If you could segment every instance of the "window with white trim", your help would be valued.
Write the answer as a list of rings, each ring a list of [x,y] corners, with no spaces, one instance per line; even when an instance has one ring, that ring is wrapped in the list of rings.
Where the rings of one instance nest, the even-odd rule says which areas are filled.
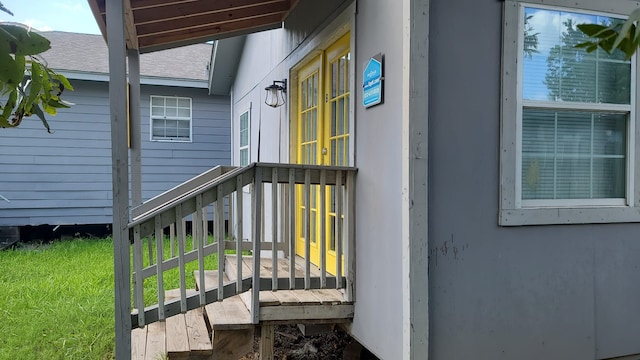
[[[191,98],[166,96],[152,96],[150,100],[151,104],[151,119],[150,124],[151,128],[150,132],[152,141],[182,141],[187,142],[191,141],[192,133],[192,102]]]
[[[590,53],[574,45],[590,40],[575,25],[585,23],[610,24],[622,21],[634,9],[627,1],[619,0],[605,3],[595,0],[572,1],[556,0],[549,6],[549,1],[535,0],[527,2],[507,0],[505,4],[503,68],[500,225],[622,222],[640,221],[635,202],[639,200],[635,160],[637,151],[635,130],[637,121],[636,106],[636,59],[627,60],[621,52],[610,54],[600,50]],[[617,14],[610,14],[611,9],[616,9]]]
[[[250,110],[247,110],[240,115],[239,140],[239,164],[241,167],[249,165],[250,161]]]

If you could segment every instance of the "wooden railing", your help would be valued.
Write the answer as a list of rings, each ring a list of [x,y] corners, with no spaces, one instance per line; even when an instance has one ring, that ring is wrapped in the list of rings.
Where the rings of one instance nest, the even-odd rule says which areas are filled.
[[[255,324],[259,319],[259,290],[336,288],[343,289],[345,300],[353,301],[355,271],[354,236],[356,168],[304,165],[255,163],[243,168],[217,167],[162,194],[133,209],[133,219],[129,225],[133,250],[133,275],[134,310],[132,314],[132,326],[141,326],[253,289],[250,313]],[[310,241],[304,241],[305,250],[296,249],[296,238],[310,239],[312,230],[310,205],[312,196],[328,200],[327,194],[331,194],[332,216],[335,241],[336,268],[327,269],[325,255],[328,235],[325,226],[320,226],[318,244],[320,251],[319,264],[311,264]],[[217,284],[206,284],[204,271],[198,271],[200,285],[197,294],[187,293],[186,264],[197,262],[197,269],[205,269],[205,260],[217,253]],[[165,272],[178,268],[180,295],[178,299],[164,300],[166,285],[164,279]],[[145,307],[145,279],[156,278],[157,304]],[[235,280],[224,282],[225,255],[236,256]],[[316,216],[320,216],[320,224],[326,224],[327,201],[317,201]],[[269,253],[271,273],[269,277],[261,277],[261,260],[265,253]],[[252,256],[251,274],[243,274],[242,255],[250,252]],[[287,269],[279,269],[278,253],[288,258]],[[269,241],[265,241],[265,218],[271,218]],[[297,276],[295,269],[299,261],[303,262],[304,276]],[[246,209],[244,196],[250,196],[251,209]],[[319,276],[312,276],[311,266],[319,267]],[[246,220],[250,221],[250,234],[244,234]],[[170,250],[164,249],[168,234]],[[208,234],[212,222],[212,237]],[[289,275],[280,278],[279,272]],[[191,223],[190,237],[187,227]],[[297,228],[296,221],[303,221]]]

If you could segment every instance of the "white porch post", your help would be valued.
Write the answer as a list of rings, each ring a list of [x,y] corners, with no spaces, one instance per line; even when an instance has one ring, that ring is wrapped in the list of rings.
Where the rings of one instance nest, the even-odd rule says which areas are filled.
[[[403,91],[402,118],[403,124],[402,147],[402,199],[403,205],[402,214],[403,300],[403,359],[429,359],[429,312],[428,245],[428,138],[429,40],[429,0],[403,0]]]
[[[113,214],[114,271],[115,285],[115,310],[116,360],[129,359],[131,355],[130,279],[130,262],[128,228],[129,212],[128,155],[127,132],[126,87],[126,64],[124,25],[124,0],[108,0],[106,4],[106,15],[107,35],[109,51],[109,62],[110,80],[109,85],[112,155]]]
[[[137,206],[142,204],[142,179],[141,156],[141,133],[140,100],[140,55],[137,49],[128,49],[127,53],[129,76],[129,141],[131,161],[131,186],[132,206]]]

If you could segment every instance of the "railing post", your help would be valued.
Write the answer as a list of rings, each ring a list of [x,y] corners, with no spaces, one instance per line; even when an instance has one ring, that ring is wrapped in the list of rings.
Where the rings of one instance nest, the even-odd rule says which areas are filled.
[[[253,237],[253,256],[252,293],[251,310],[252,322],[258,325],[260,316],[259,314],[260,308],[259,300],[260,284],[260,267],[262,223],[262,173],[263,169],[261,167],[255,166],[254,189],[254,202],[253,206],[254,210],[254,214],[252,218],[253,223],[252,227]]]
[[[355,300],[355,279],[356,275],[355,270],[356,261],[355,252],[356,251],[355,244],[355,195],[356,191],[355,172],[353,171],[347,172],[346,191],[346,201],[347,205],[345,215],[344,231],[346,236],[347,241],[345,249],[345,261],[346,289],[345,295],[346,300],[351,302]]]
[[[186,233],[184,225],[183,213],[182,208],[182,204],[178,204],[175,209],[176,223],[176,232],[178,244],[178,257],[180,277],[180,294],[181,312],[184,313],[187,311],[186,294],[186,274],[184,257],[185,251],[185,241]]]
[[[295,170],[290,168],[289,171],[289,181],[288,185],[289,189],[289,216],[288,214],[289,222],[288,234],[289,244],[289,270],[290,274],[289,279],[289,289],[295,289],[295,268],[296,246],[297,237],[296,230],[296,214],[297,212],[295,198],[296,191],[295,186]]]
[[[311,231],[310,232],[311,224],[311,211],[310,192],[311,194],[310,185],[310,169],[305,169],[304,197],[305,199],[304,227],[305,241],[305,273],[304,284],[305,290],[310,289],[310,253]]]
[[[224,223],[224,196],[222,186],[219,186],[217,190],[217,195],[215,213],[215,220],[217,233],[215,234],[218,244],[218,300],[222,300],[224,297],[224,272],[225,252]]]
[[[336,288],[342,288],[342,262],[343,254],[342,250],[344,238],[343,229],[343,178],[342,180],[343,173],[339,169],[336,173],[336,186],[335,184],[336,198],[336,214],[335,218],[336,224],[336,234],[335,238],[336,256]]]
[[[175,239],[175,223],[171,224],[170,223],[169,229],[170,235],[169,233],[170,245],[170,256],[171,258],[175,257],[175,247],[174,243]]]
[[[164,250],[163,237],[163,230],[161,224],[161,215],[155,215],[155,229],[156,251],[156,271],[158,294],[158,319],[161,320],[165,319],[164,296],[163,271],[163,254]]]
[[[278,224],[278,211],[277,213],[278,205],[277,197],[278,195],[278,168],[274,167],[271,174],[272,178],[272,205],[271,209],[272,227],[272,290],[278,290],[278,252],[277,248]]]
[[[202,194],[196,195],[196,206],[192,223],[193,225],[193,239],[198,242],[198,246],[197,250],[198,256],[199,282],[200,283],[199,294],[200,305],[202,306],[206,305],[206,295],[205,291],[206,289],[204,267],[204,238],[202,224],[202,211],[203,205]]]
[[[320,216],[320,282],[320,288],[326,288],[326,226],[327,222],[326,205],[326,170],[322,169],[320,172],[320,206],[319,210]]]
[[[144,310],[145,308],[144,299],[144,278],[142,273],[143,263],[143,247],[140,232],[140,225],[136,225],[134,228],[134,257],[135,285],[134,290],[135,304],[138,310],[138,325],[141,329],[145,324]]]
[[[243,260],[242,255],[243,231],[243,196],[242,175],[239,175],[236,179],[236,198],[237,224],[236,249],[236,292],[240,294],[243,290],[242,283],[243,276],[242,275],[242,264]]]

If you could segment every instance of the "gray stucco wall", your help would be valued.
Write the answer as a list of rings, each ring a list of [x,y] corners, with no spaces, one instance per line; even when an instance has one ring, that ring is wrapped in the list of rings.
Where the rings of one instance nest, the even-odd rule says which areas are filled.
[[[0,164],[2,176],[0,183],[0,193],[11,202],[0,200],[0,225],[51,225],[111,223],[111,151],[107,83],[73,80],[75,91],[66,93],[66,100],[76,104],[70,109],[61,110],[57,116],[48,118],[54,134],[47,134],[38,119],[26,119],[20,127],[15,129],[0,129]],[[208,97],[206,89],[194,89],[142,86],[143,197],[148,198],[168,189],[189,178],[215,165],[230,163],[229,97]],[[149,94],[193,97],[193,143],[149,142]]]
[[[429,214],[431,359],[597,359],[640,353],[640,243],[638,237],[640,226],[635,224],[498,227],[499,184],[501,20],[502,2],[469,0],[432,0],[430,22],[430,183]]]

